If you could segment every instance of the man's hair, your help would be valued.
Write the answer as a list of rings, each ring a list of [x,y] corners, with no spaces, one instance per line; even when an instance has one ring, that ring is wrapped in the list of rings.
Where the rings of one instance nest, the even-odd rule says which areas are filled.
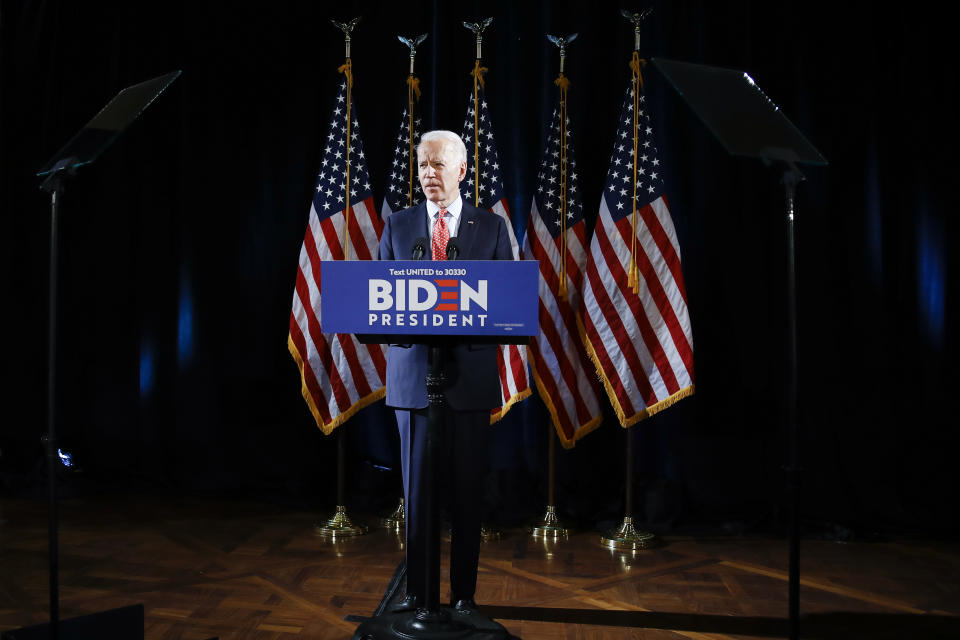
[[[448,130],[433,130],[423,134],[417,147],[417,154],[419,155],[421,146],[426,142],[435,141],[442,141],[452,146],[456,155],[458,163],[467,163],[467,153],[465,145],[460,136],[453,132]]]

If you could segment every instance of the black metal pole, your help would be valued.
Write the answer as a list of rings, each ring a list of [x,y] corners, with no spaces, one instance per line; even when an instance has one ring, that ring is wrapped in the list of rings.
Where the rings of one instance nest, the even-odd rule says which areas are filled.
[[[338,442],[337,465],[337,506],[345,506],[345,480],[346,458],[346,449],[344,429],[342,428],[337,430]]]
[[[624,429],[627,441],[626,452],[626,467],[625,480],[626,484],[625,503],[625,518],[632,518],[633,502],[633,444],[632,429]]]
[[[427,427],[425,442],[426,455],[423,461],[423,477],[427,483],[427,489],[424,493],[423,515],[426,526],[424,539],[425,545],[425,588],[423,608],[418,611],[416,616],[419,621],[428,625],[445,622],[450,617],[440,608],[439,601],[440,584],[439,575],[440,559],[439,555],[440,521],[436,495],[437,485],[437,463],[438,445],[445,409],[445,398],[443,393],[444,371],[444,353],[445,347],[435,344],[430,346],[429,357],[429,368],[426,383],[429,401]]]
[[[57,465],[56,420],[56,352],[57,330],[57,286],[58,264],[58,213],[62,182],[60,177],[56,175],[50,183],[51,207],[49,274],[48,370],[47,407],[47,432],[45,439],[47,463],[49,508],[48,514],[49,597],[51,632],[54,639],[58,638],[59,624],[58,555],[58,524],[56,480]]]
[[[800,488],[799,447],[797,400],[798,371],[797,362],[797,314],[796,291],[796,264],[794,222],[795,214],[794,209],[795,189],[802,176],[795,167],[789,167],[784,172],[783,181],[786,199],[788,256],[788,304],[789,358],[787,411],[788,443],[788,465],[786,470],[790,520],[789,565],[789,636],[791,640],[797,640],[799,636],[799,493]]]
[[[447,347],[442,340],[429,344],[429,364],[426,382],[428,401],[426,430],[424,440],[424,455],[421,460],[421,482],[426,485],[419,501],[422,508],[413,512],[416,522],[423,534],[425,548],[423,561],[425,572],[423,600],[415,612],[406,611],[378,615],[360,625],[353,636],[353,640],[411,640],[415,638],[438,640],[464,640],[469,637],[478,640],[500,640],[510,637],[505,628],[477,611],[465,614],[440,605],[440,514],[437,488],[440,466],[438,459],[442,430],[446,425],[446,402],[444,394],[444,362],[447,357]]]
[[[548,506],[555,506],[555,444],[554,442],[555,438],[552,426],[548,424]]]

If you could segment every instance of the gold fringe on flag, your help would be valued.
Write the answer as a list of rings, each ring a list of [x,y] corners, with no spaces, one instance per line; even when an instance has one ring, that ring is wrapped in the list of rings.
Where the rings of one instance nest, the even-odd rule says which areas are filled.
[[[288,349],[295,361],[299,369],[301,377],[301,393],[307,404],[310,411],[314,418],[317,425],[325,435],[329,435],[338,427],[347,421],[359,411],[369,405],[385,397],[385,387],[381,387],[360,399],[348,409],[340,414],[329,423],[325,423],[305,377],[305,367],[309,366],[304,360],[292,337],[288,334]]]
[[[576,443],[584,436],[593,431],[601,425],[603,420],[602,416],[597,416],[579,427],[574,433],[572,438],[567,436],[560,427],[557,426],[555,430],[563,448],[566,449],[572,449]],[[560,421],[558,415],[558,410],[548,394],[540,394],[552,418],[553,424],[559,425]],[[538,373],[538,369],[542,370],[544,365],[542,361],[539,367],[535,364],[536,360],[533,350],[528,351],[532,366],[531,370],[537,385],[538,389],[543,389],[544,385]]]
[[[666,398],[648,406],[631,416],[627,416],[625,411],[619,400],[616,390],[607,375],[593,344],[589,339],[581,315],[576,315],[576,322],[581,339],[594,366],[598,377],[603,383],[621,426],[627,428],[646,418],[655,414],[671,406],[682,399],[691,396],[695,393],[695,384],[678,390]]]

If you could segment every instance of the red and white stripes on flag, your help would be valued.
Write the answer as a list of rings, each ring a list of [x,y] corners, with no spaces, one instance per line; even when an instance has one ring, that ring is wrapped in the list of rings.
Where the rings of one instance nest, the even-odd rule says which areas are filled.
[[[693,343],[680,258],[680,249],[663,190],[662,172],[640,82],[638,64],[633,81],[627,90],[588,259],[584,292],[584,339],[621,423],[625,428],[694,393]]]
[[[463,130],[461,135],[467,150],[467,169],[465,178],[460,184],[462,199],[479,208],[485,208],[504,218],[510,237],[514,259],[519,259],[519,250],[504,192],[492,127],[482,84],[482,71],[478,63],[474,71],[474,89],[468,97],[468,107]],[[517,345],[502,345],[498,353],[498,367],[501,385],[502,406],[492,411],[491,422],[495,422],[504,416],[514,404],[528,397],[531,393],[527,371],[526,347]]]
[[[565,96],[562,92],[558,107],[554,112],[539,173],[523,248],[524,257],[538,260],[540,267],[539,290],[539,333],[529,346],[530,361],[538,392],[548,409],[560,440],[565,448],[572,447],[578,439],[598,426],[602,420],[601,394],[593,366],[588,357],[578,331],[576,316],[582,313],[582,288],[587,259],[585,227],[569,120],[566,116]]]
[[[321,294],[320,262],[327,260],[369,260],[375,258],[382,224],[376,214],[360,136],[356,108],[349,95],[348,82],[344,80],[337,95],[300,256],[290,319],[288,347],[300,370],[302,381],[302,393],[319,427],[328,434],[363,407],[383,397],[385,392],[386,360],[381,344],[360,344],[353,335],[323,333],[320,312]]]

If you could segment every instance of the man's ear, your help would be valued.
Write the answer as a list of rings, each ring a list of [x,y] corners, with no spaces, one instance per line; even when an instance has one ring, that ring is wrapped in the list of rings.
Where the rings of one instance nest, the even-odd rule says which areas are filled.
[[[462,181],[465,177],[466,173],[466,166],[467,166],[465,162],[461,162],[459,172],[458,178],[458,182]]]

